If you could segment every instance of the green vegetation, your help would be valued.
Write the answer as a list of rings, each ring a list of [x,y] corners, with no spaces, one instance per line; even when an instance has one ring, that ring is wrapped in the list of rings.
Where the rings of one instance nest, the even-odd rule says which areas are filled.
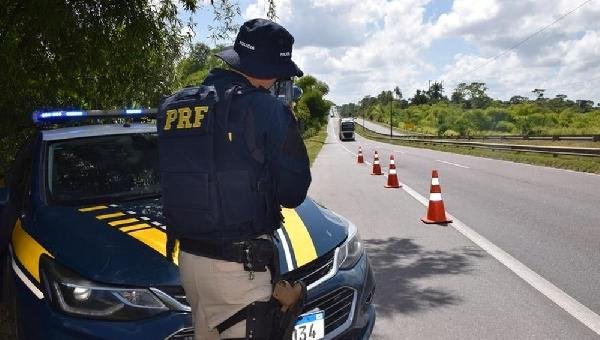
[[[411,132],[433,134],[441,136],[463,136],[509,134],[532,135],[600,134],[600,107],[593,108],[593,102],[588,100],[571,101],[563,94],[551,99],[545,98],[543,89],[536,89],[532,91],[537,97],[533,100],[519,96],[514,96],[508,101],[495,100],[486,95],[487,88],[484,83],[459,84],[449,98],[443,95],[443,86],[439,83],[433,83],[428,91],[417,90],[414,96],[406,100],[402,99],[402,93],[397,87],[394,91],[395,99],[392,91],[383,91],[376,97],[366,96],[357,103],[351,103],[340,106],[341,115],[359,117],[364,115],[367,119],[389,124],[391,109],[393,126]]]
[[[166,0],[158,2],[149,0],[117,1],[102,0],[94,1],[28,1],[4,0],[0,14],[0,66],[0,91],[3,95],[0,105],[0,173],[4,173],[18,146],[31,129],[31,114],[34,110],[49,108],[70,108],[107,109],[129,107],[156,107],[161,94],[168,93],[178,87],[176,67],[191,36],[184,33],[185,23],[177,18],[178,4],[192,12],[206,7],[211,9],[219,24],[211,28],[213,39],[222,38],[237,30],[233,23],[240,9],[233,1],[227,0],[210,1],[210,5],[198,0]]]
[[[330,101],[324,99],[324,96],[328,94],[329,88],[327,84],[310,75],[306,75],[296,80],[296,85],[302,89],[303,95],[294,106],[294,111],[296,116],[299,121],[303,131],[303,136],[305,139],[317,135],[327,121],[327,117],[332,104]],[[220,59],[214,56],[214,53],[222,49],[222,47],[218,47],[212,50],[206,45],[202,43],[196,43],[190,48],[190,52],[179,62],[176,68],[176,83],[180,86],[196,85],[202,82],[212,68],[226,66]]]
[[[120,1],[101,0],[95,1],[24,1],[10,0],[4,2],[0,18],[0,33],[2,40],[0,47],[0,92],[4,94],[0,106],[2,116],[0,135],[10,134],[17,127],[30,124],[30,114],[35,109],[60,107],[103,108],[140,107],[156,106],[160,95],[172,91],[175,85],[175,66],[189,37],[183,30],[185,23],[177,18],[177,6],[180,1],[170,0],[157,2],[148,0]],[[214,29],[215,36],[222,36],[234,29],[232,25],[233,19],[238,10],[227,0],[221,0],[209,5],[221,19],[222,25]],[[180,2],[188,9],[195,10],[205,6],[202,1],[187,0]]]
[[[434,150],[474,156],[490,158],[529,164],[553,167],[600,174],[600,158],[596,157],[585,157],[560,155],[556,156],[548,154],[539,154],[523,152],[503,151],[473,148],[461,146],[445,145],[438,145],[424,142],[400,140],[395,139],[390,141],[389,138],[359,128],[355,131],[360,135],[366,138],[377,141],[419,148],[424,148]]]
[[[295,104],[294,112],[302,127],[304,138],[308,138],[318,134],[327,123],[328,115],[330,109],[333,103],[323,98],[328,94],[329,88],[327,84],[310,75],[306,75],[296,81],[296,85],[302,89],[303,94],[299,101]]]
[[[318,132],[317,134],[304,140],[308,153],[311,165],[312,165],[318,154],[322,148],[325,142],[327,135],[327,130],[324,125]]]

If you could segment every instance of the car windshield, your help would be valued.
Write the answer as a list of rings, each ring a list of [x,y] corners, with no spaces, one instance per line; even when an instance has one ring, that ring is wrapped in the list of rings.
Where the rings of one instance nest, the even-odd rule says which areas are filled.
[[[48,145],[47,162],[47,188],[52,202],[72,203],[94,201],[105,201],[126,200],[160,195],[157,135],[153,133],[143,134],[116,135],[66,140],[53,142]]]
[[[354,123],[352,122],[345,122],[343,123],[342,124],[342,128],[341,126],[342,131],[353,131],[354,129]]]

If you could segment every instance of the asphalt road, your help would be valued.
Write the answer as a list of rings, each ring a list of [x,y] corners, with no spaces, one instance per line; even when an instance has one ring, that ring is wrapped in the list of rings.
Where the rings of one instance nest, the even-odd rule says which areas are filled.
[[[387,126],[382,125],[384,124],[379,124],[366,120],[363,121],[363,119],[359,117],[355,119],[356,123],[362,126],[364,121],[364,126],[369,129],[376,132],[389,135],[390,130],[389,125]],[[395,129],[393,129],[392,134],[393,132],[393,136],[403,136],[407,134],[399,132]]]
[[[425,206],[403,189],[383,189],[384,176],[370,176],[370,165],[357,165],[354,154],[361,144],[367,160],[372,160],[372,149],[378,149],[383,164],[387,165],[389,154],[395,154],[400,181],[423,196],[428,197],[432,169],[439,169],[444,202],[448,211],[469,227],[554,285],[557,289],[590,309],[592,324],[600,311],[600,191],[600,176],[386,144],[366,140],[357,135],[357,142],[339,142],[333,129],[335,124],[330,124],[327,142],[313,165],[313,183],[309,192],[313,198],[350,219],[357,224],[376,272],[377,292],[375,300],[378,316],[373,338],[389,339],[408,338],[441,338],[445,339],[498,338],[504,339],[527,338],[595,339],[600,336],[574,317],[573,311],[566,311],[487,252],[450,226],[426,226],[419,220],[425,213]]]

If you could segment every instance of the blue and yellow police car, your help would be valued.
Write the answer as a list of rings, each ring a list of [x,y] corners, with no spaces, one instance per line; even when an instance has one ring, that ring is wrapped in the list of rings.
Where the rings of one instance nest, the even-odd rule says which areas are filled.
[[[38,128],[19,153],[5,187],[0,190],[0,212],[14,216],[4,216],[2,228],[11,228],[12,232],[4,263],[5,293],[12,297],[16,313],[15,329],[19,339],[193,339],[191,314],[179,278],[176,255],[172,262],[165,256],[166,230],[168,223],[162,215],[158,168],[157,132],[155,124],[148,120],[156,111],[139,109],[110,111],[58,111],[34,113],[33,118]],[[368,339],[375,321],[375,310],[371,302],[375,287],[371,268],[355,226],[344,218],[308,198],[297,209],[283,209],[285,220],[274,236],[278,251],[280,274],[289,279],[302,279],[308,284],[307,316],[299,319],[293,339]]]

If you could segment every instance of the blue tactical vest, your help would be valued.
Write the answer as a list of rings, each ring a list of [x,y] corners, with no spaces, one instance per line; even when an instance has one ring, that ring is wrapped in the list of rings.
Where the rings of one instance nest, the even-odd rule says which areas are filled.
[[[198,87],[187,87],[164,99],[160,105],[157,120],[159,152],[159,162],[162,188],[163,212],[168,221],[167,231],[170,237],[191,239],[221,241],[238,241],[271,232],[277,228],[280,220],[279,207],[274,196],[274,188],[265,163],[263,151],[257,147],[254,133],[252,112],[248,110],[241,112],[229,112],[232,100],[244,100],[244,94],[253,90],[235,86],[225,92],[220,99],[214,87],[202,85]]]

